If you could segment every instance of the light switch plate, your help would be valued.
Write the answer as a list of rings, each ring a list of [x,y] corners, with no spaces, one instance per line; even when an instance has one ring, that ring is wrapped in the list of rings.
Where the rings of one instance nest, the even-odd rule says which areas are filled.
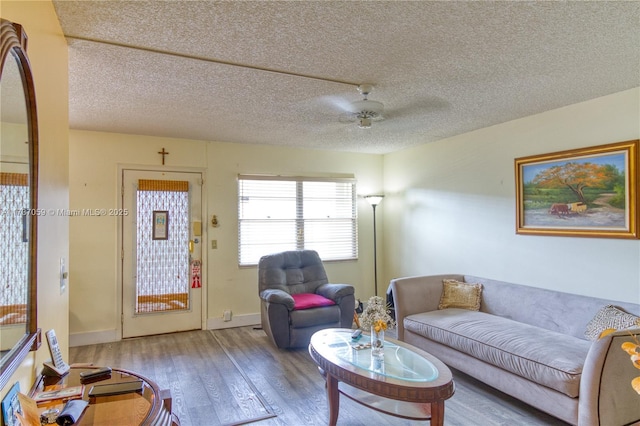
[[[66,283],[67,275],[65,263],[65,259],[64,258],[60,258],[60,269],[59,273],[60,281],[60,294],[64,293],[66,289]]]

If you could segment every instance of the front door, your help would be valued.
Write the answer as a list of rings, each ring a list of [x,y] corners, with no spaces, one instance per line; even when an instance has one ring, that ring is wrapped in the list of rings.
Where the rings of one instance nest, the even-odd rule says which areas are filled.
[[[203,235],[202,216],[202,174],[198,172],[159,172],[139,170],[123,170],[122,206],[130,213],[123,217],[122,242],[122,338],[190,330],[202,328],[202,288],[203,280],[201,259]]]

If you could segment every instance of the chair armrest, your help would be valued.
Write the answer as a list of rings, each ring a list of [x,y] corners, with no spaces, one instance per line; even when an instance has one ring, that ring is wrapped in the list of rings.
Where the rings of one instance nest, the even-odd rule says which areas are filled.
[[[281,304],[286,306],[289,311],[293,310],[295,305],[293,297],[289,294],[283,290],[277,289],[266,289],[260,293],[260,298],[268,303]]]
[[[346,296],[352,295],[356,292],[353,286],[346,284],[335,284],[329,283],[321,285],[316,289],[316,293],[339,304],[341,299]]]
[[[640,421],[640,397],[631,386],[631,380],[640,374],[640,370],[634,367],[628,354],[621,349],[622,342],[632,342],[634,337],[640,340],[640,328],[629,330],[621,330],[594,341],[587,355],[583,369],[580,387],[578,417],[578,425],[583,426],[621,424],[629,424]]]

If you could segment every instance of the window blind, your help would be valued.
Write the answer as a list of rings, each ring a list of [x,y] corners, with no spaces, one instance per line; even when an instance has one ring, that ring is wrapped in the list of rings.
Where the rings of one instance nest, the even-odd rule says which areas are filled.
[[[140,179],[138,182],[138,191],[158,191],[181,192],[189,192],[189,182],[187,181],[156,180],[152,180]]]
[[[286,250],[307,249],[317,250],[322,260],[345,260],[357,258],[357,228],[356,183],[354,179],[325,179],[294,177],[266,177],[241,175],[239,179],[238,201],[239,229],[239,265],[256,265],[262,255]]]
[[[0,185],[9,186],[29,186],[29,175],[22,173],[16,173],[0,172]]]

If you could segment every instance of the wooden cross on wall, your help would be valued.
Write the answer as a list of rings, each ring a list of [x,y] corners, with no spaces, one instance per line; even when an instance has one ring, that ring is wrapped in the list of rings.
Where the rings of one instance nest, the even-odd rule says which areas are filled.
[[[165,155],[167,155],[170,153],[164,150],[166,149],[163,146],[162,151],[160,151],[157,153],[162,155],[162,165],[165,165]]]

